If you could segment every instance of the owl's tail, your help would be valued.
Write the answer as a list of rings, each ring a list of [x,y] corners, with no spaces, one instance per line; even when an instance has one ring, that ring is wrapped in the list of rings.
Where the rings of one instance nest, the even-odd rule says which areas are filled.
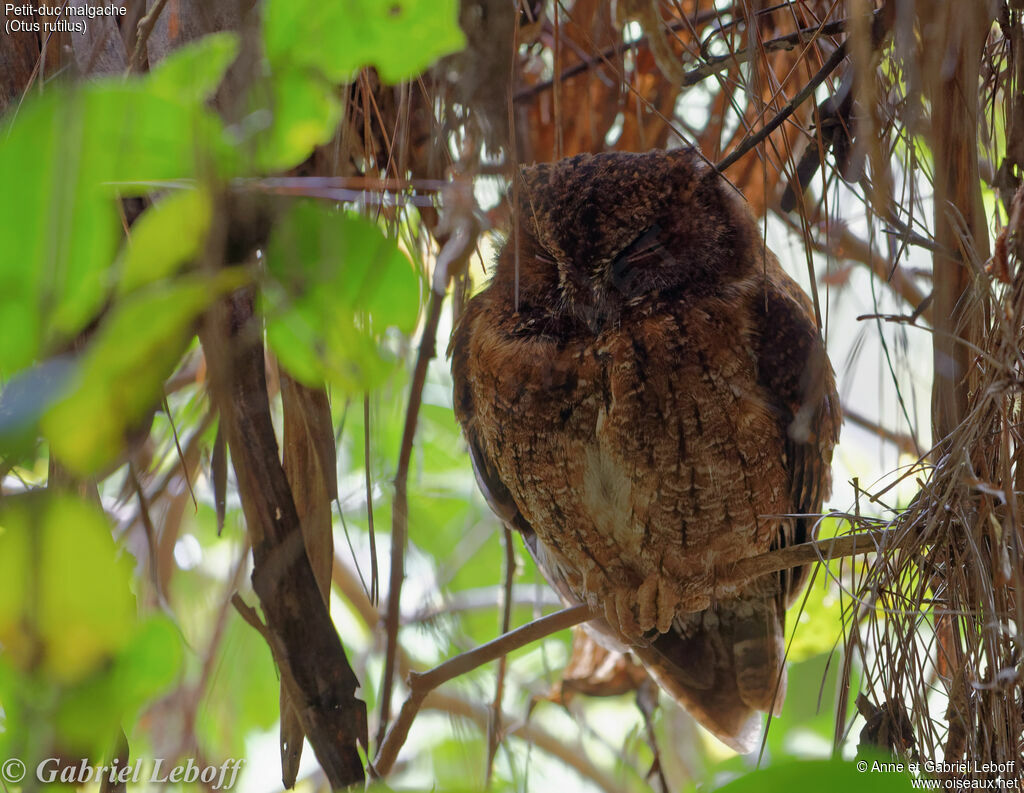
[[[661,635],[647,648],[631,648],[655,680],[704,726],[730,747],[744,753],[754,751],[760,739],[762,712],[780,713],[786,690],[783,610],[777,598],[746,597],[721,602],[705,611],[677,620],[671,631]]]

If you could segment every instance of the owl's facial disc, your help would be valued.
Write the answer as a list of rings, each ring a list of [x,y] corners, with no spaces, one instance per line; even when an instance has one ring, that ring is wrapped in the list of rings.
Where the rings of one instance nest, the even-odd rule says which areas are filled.
[[[560,252],[538,254],[535,259],[557,270],[561,305],[596,334],[605,328],[616,325],[626,303],[657,288],[661,280],[656,273],[658,268],[675,260],[661,242],[662,228],[658,222],[653,221],[637,235],[623,238],[615,253],[590,259],[578,259]]]

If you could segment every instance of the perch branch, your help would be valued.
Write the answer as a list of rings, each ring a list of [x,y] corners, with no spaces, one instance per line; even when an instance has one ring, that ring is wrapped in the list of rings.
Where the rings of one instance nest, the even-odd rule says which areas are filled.
[[[389,772],[408,736],[410,727],[430,692],[444,683],[469,672],[512,651],[544,637],[602,615],[585,604],[578,604],[533,621],[474,649],[456,656],[424,673],[410,672],[408,679],[409,694],[396,719],[381,742],[374,764],[375,773],[383,777]],[[816,562],[825,562],[837,558],[876,552],[891,545],[887,541],[897,533],[892,529],[879,529],[860,532],[840,537],[805,543],[767,552],[738,562],[731,567],[716,581],[715,592],[724,594],[737,585],[767,574]]]
[[[825,562],[838,558],[877,552],[882,549],[894,547],[889,540],[897,535],[895,529],[875,529],[833,538],[799,544],[768,552],[739,561],[728,571],[728,575],[717,584],[716,589],[726,591],[736,585],[767,574],[816,562]]]
[[[378,775],[384,776],[389,772],[401,747],[405,742],[410,728],[428,693],[443,683],[548,635],[573,626],[591,618],[593,614],[588,605],[577,605],[533,621],[475,649],[459,655],[424,673],[410,672],[408,681],[410,693],[380,746],[374,765]]]

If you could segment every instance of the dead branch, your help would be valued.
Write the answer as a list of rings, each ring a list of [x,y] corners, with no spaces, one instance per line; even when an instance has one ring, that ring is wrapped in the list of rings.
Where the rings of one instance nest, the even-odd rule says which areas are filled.
[[[253,294],[246,289],[216,303],[207,314],[200,335],[209,366],[211,395],[220,411],[253,548],[253,582],[266,618],[266,633],[284,684],[318,759],[334,788],[346,787],[365,778],[356,743],[367,744],[365,706],[355,695],[358,684],[321,596],[305,549],[298,514],[278,453],[266,387],[263,346],[254,330]]]
[[[728,155],[715,164],[719,173],[723,172],[763,141],[789,118],[801,104],[813,95],[818,86],[822,84],[839,65],[846,56],[846,46],[840,45],[830,56],[819,70],[783,108],[771,120],[755,133],[748,136]]]
[[[386,641],[385,667],[382,682],[377,745],[381,745],[390,717],[390,704],[395,667],[400,621],[400,599],[404,576],[405,552],[408,539],[408,501],[407,482],[420,406],[429,362],[435,355],[436,337],[444,296],[432,290],[427,318],[419,348],[406,411],[405,422],[394,483],[395,489],[392,512],[391,563],[388,596],[385,619]]]
[[[603,611],[593,609],[587,604],[578,604],[533,621],[474,649],[456,656],[424,673],[410,672],[407,682],[410,692],[379,748],[373,767],[378,776],[386,776],[392,767],[414,720],[429,693],[442,684],[537,640],[580,623],[603,616]],[[897,533],[895,529],[878,529],[794,546],[764,553],[738,562],[716,581],[714,588],[716,594],[726,594],[738,584],[775,572],[816,562],[825,562],[842,557],[878,552],[891,549]]]
[[[588,605],[577,605],[533,621],[475,649],[454,657],[425,673],[410,672],[408,682],[410,693],[380,746],[373,766],[378,775],[385,776],[393,765],[399,751],[406,740],[412,723],[429,693],[443,683],[510,652],[544,637],[585,621],[595,615]]]

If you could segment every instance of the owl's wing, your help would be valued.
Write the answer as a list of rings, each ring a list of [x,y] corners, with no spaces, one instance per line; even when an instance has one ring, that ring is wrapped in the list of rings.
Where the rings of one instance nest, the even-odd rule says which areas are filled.
[[[540,570],[565,603],[571,605],[578,603],[566,583],[549,570],[538,550],[536,533],[523,515],[512,494],[500,478],[492,461],[485,451],[485,446],[476,429],[476,412],[473,396],[474,374],[471,370],[470,347],[473,325],[481,311],[479,303],[470,303],[453,332],[447,353],[452,361],[452,373],[454,385],[454,412],[464,431],[477,484],[491,509],[507,527],[520,533],[529,552]]]
[[[656,638],[650,646],[633,650],[660,685],[724,742],[742,753],[756,749],[760,731],[760,710],[779,713],[787,686],[784,665],[785,609],[797,596],[807,576],[806,566],[750,582],[738,598],[722,602]],[[818,513],[830,487],[830,462],[842,418],[833,375],[814,318],[813,305],[796,284],[783,273],[769,252],[768,275],[763,293],[757,296],[756,305],[759,342],[756,350],[760,385],[775,408],[784,440],[782,450],[790,481],[790,513]],[[810,540],[814,534],[814,518],[797,518],[781,522],[773,549]]]
[[[823,501],[830,493],[832,450],[838,438],[842,416],[834,375],[815,321],[813,305],[805,293],[774,262],[774,273],[770,269],[763,298],[758,300],[761,326],[761,338],[758,353],[759,378],[778,408],[785,440],[786,466],[790,475],[792,513],[812,514],[820,512]],[[807,542],[815,537],[814,518],[798,518],[785,524],[772,548]],[[807,566],[781,573],[783,607],[790,605],[799,593],[807,576]]]
[[[501,520],[511,528],[523,519],[508,488],[501,482],[491,461],[483,452],[484,446],[477,432],[476,411],[473,396],[474,374],[471,370],[470,349],[473,326],[480,312],[477,303],[470,303],[454,329],[447,353],[452,361],[452,373],[454,385],[453,406],[456,417],[463,428],[468,444],[472,465],[478,485],[490,507]]]

